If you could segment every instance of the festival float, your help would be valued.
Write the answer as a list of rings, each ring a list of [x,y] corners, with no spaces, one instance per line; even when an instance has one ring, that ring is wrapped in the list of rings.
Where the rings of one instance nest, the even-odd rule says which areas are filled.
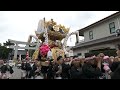
[[[45,21],[45,17],[44,19],[39,21],[38,26],[38,28],[36,32],[35,30],[36,37],[39,42],[39,43],[38,47],[34,53],[32,59],[34,60],[39,58],[37,57],[40,57],[41,61],[45,61],[49,58],[50,59],[57,60],[58,55],[59,56],[62,56],[64,59],[65,51],[63,49],[63,45],[61,41],[66,37],[69,31],[69,28],[67,28],[63,25],[59,24],[59,25],[52,19],[49,21]],[[30,39],[27,41],[30,42]]]
[[[78,36],[79,36],[77,31],[77,33],[75,32],[69,34],[69,32],[70,28],[66,28],[64,25],[58,24],[52,19],[50,21],[46,21],[44,17],[44,19],[39,21],[37,31],[35,31],[36,36],[32,35],[29,36],[28,42],[31,42],[31,39],[32,37],[36,39],[38,47],[36,49],[32,57],[33,60],[40,59],[41,62],[45,62],[49,59],[51,59],[55,61],[57,60],[57,57],[62,56],[64,59],[64,57],[67,53],[66,48],[66,44],[68,39],[70,35],[75,34]],[[62,44],[62,40],[64,40],[63,42]]]

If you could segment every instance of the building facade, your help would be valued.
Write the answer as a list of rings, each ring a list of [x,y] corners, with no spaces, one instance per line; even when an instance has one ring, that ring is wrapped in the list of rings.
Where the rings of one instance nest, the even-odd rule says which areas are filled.
[[[116,30],[119,29],[120,29],[120,12],[116,12],[118,13],[115,13],[103,19],[88,26],[79,30],[79,35],[84,37],[84,41],[77,43],[76,44],[72,49],[73,49],[73,51],[74,55],[78,55],[79,54],[84,57],[85,57],[85,53],[89,53],[90,50],[105,49],[105,48],[114,49],[116,48],[116,45],[120,43],[120,37],[117,37],[116,34]]]
[[[21,59],[24,59],[26,56],[27,51],[25,50],[18,50],[17,57],[18,60],[21,56]],[[8,58],[9,60],[13,60],[14,56],[14,54],[15,50],[14,50],[9,54]]]

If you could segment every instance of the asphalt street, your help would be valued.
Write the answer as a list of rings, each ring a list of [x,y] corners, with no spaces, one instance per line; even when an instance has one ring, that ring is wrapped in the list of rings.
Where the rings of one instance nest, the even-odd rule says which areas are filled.
[[[13,67],[14,73],[13,73],[11,78],[9,79],[21,79],[21,69],[16,68],[18,67]]]
[[[21,69],[16,68],[18,67],[13,67],[14,73],[13,73],[11,78],[9,79],[21,79]],[[43,77],[39,76],[37,77],[35,78],[37,79],[43,79]]]

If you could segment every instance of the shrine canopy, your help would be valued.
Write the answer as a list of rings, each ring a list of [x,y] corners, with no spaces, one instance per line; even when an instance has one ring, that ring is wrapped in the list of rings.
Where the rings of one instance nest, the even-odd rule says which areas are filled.
[[[37,37],[43,41],[44,37],[44,33],[45,29],[47,29],[48,37],[49,39],[55,41],[56,40],[60,40],[60,41],[67,36],[68,33],[70,28],[67,28],[63,25],[59,24],[59,26],[55,21],[54,22],[52,18],[50,21],[45,21],[45,17],[44,19],[39,21],[37,30],[36,32],[35,30],[36,36],[39,36]]]

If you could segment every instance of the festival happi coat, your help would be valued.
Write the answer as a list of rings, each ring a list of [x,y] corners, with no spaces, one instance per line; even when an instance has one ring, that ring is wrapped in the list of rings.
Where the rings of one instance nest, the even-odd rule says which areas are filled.
[[[38,58],[38,56],[40,56],[42,61],[46,61],[48,57],[49,58],[54,60],[58,60],[57,59],[58,56],[62,56],[64,58],[65,53],[63,49],[63,45],[61,41],[66,37],[69,31],[69,28],[67,28],[63,25],[59,24],[59,25],[52,19],[49,21],[45,21],[45,17],[44,19],[39,21],[38,26],[38,28],[36,32],[35,31],[37,38],[38,36],[38,39],[42,41],[42,42],[39,47],[34,53],[32,58],[34,59],[34,60]]]

